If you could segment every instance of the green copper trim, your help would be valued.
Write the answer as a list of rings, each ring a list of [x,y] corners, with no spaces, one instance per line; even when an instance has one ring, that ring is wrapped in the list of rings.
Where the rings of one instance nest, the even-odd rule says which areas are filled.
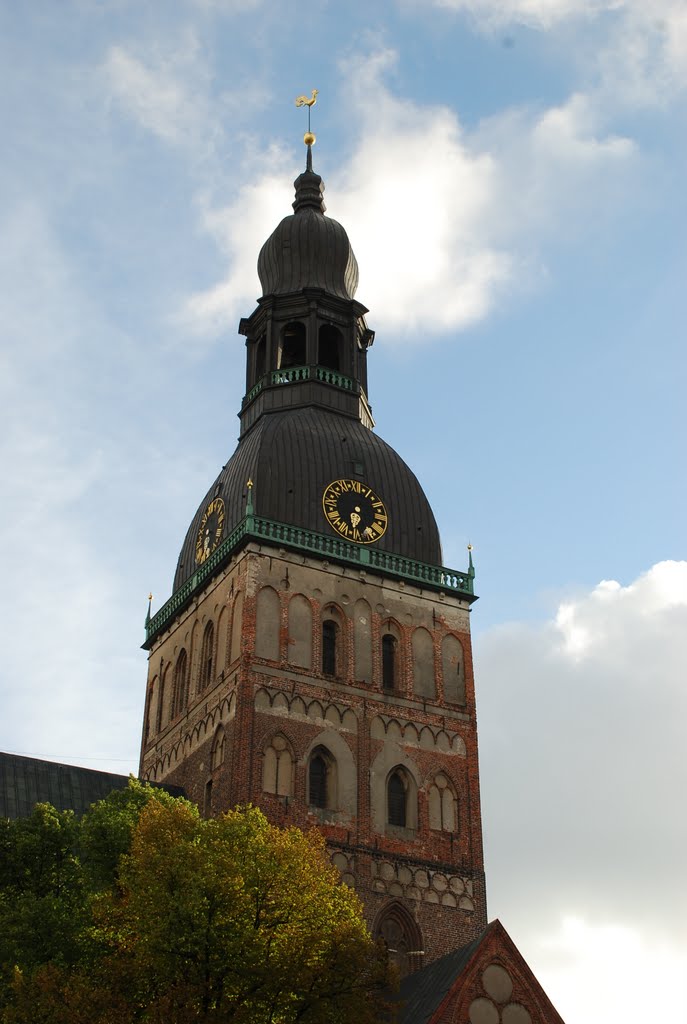
[[[267,377],[262,377],[246,395],[244,399],[244,405],[245,405],[252,401],[263,388]]]
[[[313,379],[350,392],[355,392],[357,388],[356,381],[334,370],[319,365],[293,367],[267,372],[251,389],[246,395],[243,401],[243,407],[249,404],[265,387],[306,381]]]
[[[183,608],[240,545],[248,540],[267,541],[296,550],[315,553],[346,565],[355,565],[382,575],[390,575],[423,587],[438,591],[448,591],[474,601],[474,567],[465,572],[430,565],[379,550],[345,541],[333,535],[325,535],[253,515],[250,487],[246,516],[196,571],[146,623],[146,640],[142,647],[147,649],[157,634],[161,632],[179,610]]]

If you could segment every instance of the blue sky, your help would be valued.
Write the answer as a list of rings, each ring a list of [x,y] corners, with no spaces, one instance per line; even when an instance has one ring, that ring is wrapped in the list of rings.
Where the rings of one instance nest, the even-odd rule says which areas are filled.
[[[378,430],[416,470],[436,511],[447,566],[464,568],[468,541],[473,542],[480,600],[473,609],[490,913],[502,919],[568,1023],[675,1016],[676,979],[686,968],[684,678],[687,587],[684,540],[687,8],[677,0],[452,0],[302,5],[254,0],[180,0],[176,3],[80,0],[21,4],[0,3],[0,98],[5,146],[0,171],[2,349],[0,353],[2,613],[5,629],[0,747],[124,772],[136,768],[146,669],[140,646],[148,590],[159,607],[169,594],[178,551],[197,503],[235,445],[245,371],[237,321],[255,308],[258,248],[290,206],[293,180],[303,166],[305,117],[292,100],[317,86],[315,168],[325,177],[328,212],[346,226],[361,268],[359,291],[377,335],[370,357],[370,395]],[[617,981],[641,972],[639,989]]]

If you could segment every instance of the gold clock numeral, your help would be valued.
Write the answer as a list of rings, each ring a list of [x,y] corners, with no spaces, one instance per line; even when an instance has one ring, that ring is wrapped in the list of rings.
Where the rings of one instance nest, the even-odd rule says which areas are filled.
[[[202,564],[217,547],[221,540],[225,519],[225,506],[222,498],[216,497],[208,505],[202,514],[196,539],[195,554],[196,564]]]
[[[386,531],[388,524],[387,512],[383,501],[370,487],[358,480],[339,478],[325,488],[322,497],[322,506],[324,515],[331,528],[341,536],[358,544],[371,544],[379,540]]]

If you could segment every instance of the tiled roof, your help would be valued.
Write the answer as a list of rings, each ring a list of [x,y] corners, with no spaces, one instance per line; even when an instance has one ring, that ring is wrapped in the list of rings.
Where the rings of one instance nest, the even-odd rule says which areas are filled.
[[[398,1017],[398,1024],[426,1024],[432,1017],[483,939],[483,932],[471,943],[444,956],[418,971],[405,977],[401,982],[400,989],[397,999],[400,1006]]]

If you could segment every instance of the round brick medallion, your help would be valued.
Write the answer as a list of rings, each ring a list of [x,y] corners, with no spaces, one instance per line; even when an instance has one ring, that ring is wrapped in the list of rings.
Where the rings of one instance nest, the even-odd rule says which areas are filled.
[[[495,1005],[490,999],[482,998],[477,998],[470,1003],[469,1012],[469,1019],[472,1024],[499,1024],[499,1013]]]
[[[484,971],[482,975],[482,982],[487,993],[496,1003],[506,1003],[510,999],[513,989],[512,979],[506,969],[497,964],[491,964]]]
[[[521,1004],[515,1003],[510,1003],[502,1010],[502,1020],[503,1024],[532,1024],[532,1019],[530,1014]]]

